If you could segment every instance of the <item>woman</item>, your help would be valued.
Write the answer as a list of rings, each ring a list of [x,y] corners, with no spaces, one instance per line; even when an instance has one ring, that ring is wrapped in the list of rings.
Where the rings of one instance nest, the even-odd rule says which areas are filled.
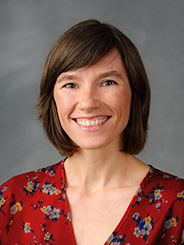
[[[17,176],[6,182],[0,189],[0,231],[1,244],[95,244],[184,244],[184,181],[172,175],[161,172],[137,159],[134,155],[138,154],[143,149],[147,137],[148,119],[150,99],[150,90],[148,80],[141,59],[137,50],[130,40],[116,28],[110,25],[101,23],[95,20],[88,20],[77,24],[64,33],[54,45],[47,58],[43,71],[40,90],[40,96],[37,108],[39,116],[48,137],[56,148],[67,159],[49,167]]]

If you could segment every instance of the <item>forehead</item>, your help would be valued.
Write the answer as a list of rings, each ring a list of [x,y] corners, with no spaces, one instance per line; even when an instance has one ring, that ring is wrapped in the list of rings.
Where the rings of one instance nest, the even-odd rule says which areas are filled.
[[[99,61],[94,65],[92,66],[87,66],[73,70],[65,72],[64,72],[61,74],[59,76],[57,80],[62,80],[66,78],[70,80],[72,80],[72,78],[76,76],[76,77],[85,75],[85,74],[89,76],[91,75],[95,77],[96,76],[109,76],[107,75],[126,76],[127,78],[126,70],[121,57],[119,53],[116,49],[113,49]]]

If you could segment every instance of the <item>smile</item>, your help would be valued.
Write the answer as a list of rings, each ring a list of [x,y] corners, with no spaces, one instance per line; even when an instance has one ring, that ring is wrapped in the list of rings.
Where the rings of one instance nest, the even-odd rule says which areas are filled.
[[[80,125],[86,127],[88,127],[100,125],[107,121],[109,118],[110,117],[106,117],[104,118],[100,118],[94,119],[88,120],[90,119],[76,119],[76,122]]]

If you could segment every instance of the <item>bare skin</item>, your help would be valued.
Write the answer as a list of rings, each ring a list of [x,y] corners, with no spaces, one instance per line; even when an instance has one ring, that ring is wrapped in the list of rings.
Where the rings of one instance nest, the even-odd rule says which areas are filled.
[[[87,154],[85,155],[86,161],[82,162],[78,154],[66,160],[65,168],[67,179],[67,195],[70,207],[72,223],[75,237],[77,245],[95,244],[100,245],[104,244],[118,224],[126,211],[140,183],[149,170],[149,167],[136,158],[130,155],[122,153],[110,155],[110,156],[105,155],[104,160],[98,158],[95,162],[94,155],[99,156],[92,151],[88,154],[93,157],[89,157],[89,161],[87,164]]]

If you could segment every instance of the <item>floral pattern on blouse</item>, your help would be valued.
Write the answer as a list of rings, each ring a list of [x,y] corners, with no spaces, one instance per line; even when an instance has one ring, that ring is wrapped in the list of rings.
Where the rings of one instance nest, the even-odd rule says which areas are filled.
[[[63,161],[51,166],[27,173],[16,176],[9,180],[0,187],[0,244],[5,245],[9,244],[14,245],[46,245],[76,245],[76,243],[73,231],[65,185],[65,174]],[[171,245],[171,244],[180,245],[184,244],[184,180],[163,172],[150,166],[150,171],[142,181],[129,206],[116,228],[109,237],[104,245],[132,245],[136,244]]]

